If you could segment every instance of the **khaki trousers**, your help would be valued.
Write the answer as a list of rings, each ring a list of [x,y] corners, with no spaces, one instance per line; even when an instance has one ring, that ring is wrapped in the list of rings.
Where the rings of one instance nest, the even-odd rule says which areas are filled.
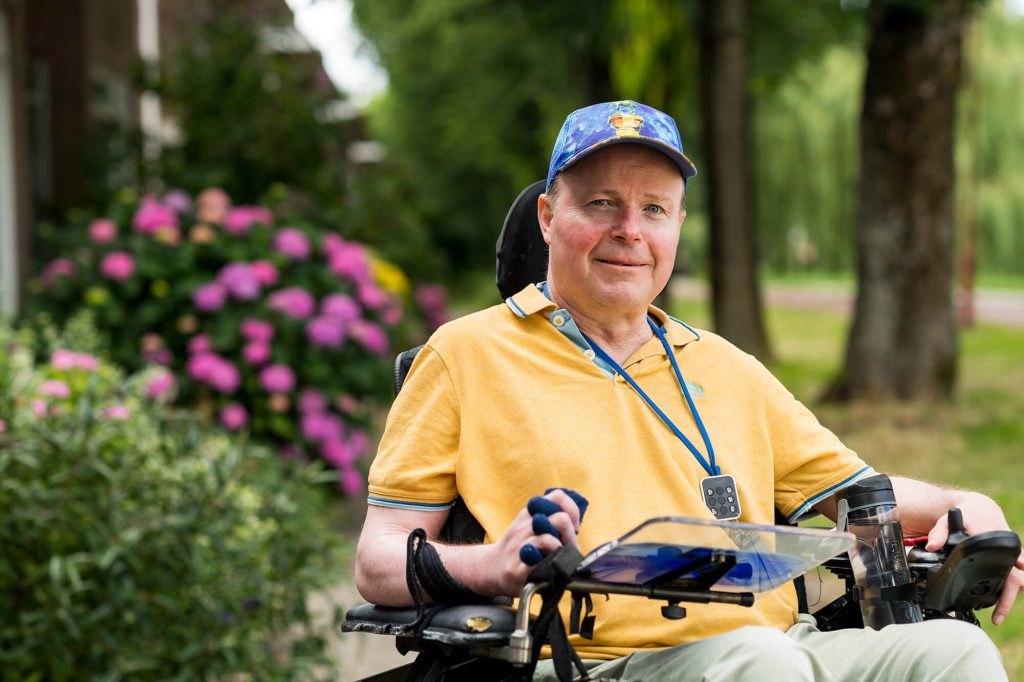
[[[978,627],[954,620],[934,620],[912,625],[891,625],[879,631],[866,628],[821,632],[813,625],[813,617],[802,615],[800,621],[785,633],[771,628],[749,626],[712,638],[670,648],[638,653],[612,661],[585,660],[591,677],[636,682],[716,682],[831,681],[840,682],[884,681],[945,682],[949,681],[996,682],[1008,680],[999,652],[987,635]],[[538,663],[534,682],[553,682],[557,680],[550,660]]]

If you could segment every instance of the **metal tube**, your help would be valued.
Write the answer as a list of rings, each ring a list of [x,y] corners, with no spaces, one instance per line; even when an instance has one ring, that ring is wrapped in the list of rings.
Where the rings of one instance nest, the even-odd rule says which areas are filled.
[[[650,586],[621,583],[611,583],[593,580],[575,579],[565,588],[571,592],[606,594],[619,594],[648,597],[652,599],[676,602],[682,601],[698,603],[723,603],[749,607],[754,604],[754,594],[749,592],[727,592],[683,589],[666,586]]]
[[[509,662],[515,666],[524,666],[530,663],[532,644],[532,638],[529,631],[530,621],[530,603],[537,592],[547,587],[549,583],[527,583],[520,594],[518,608],[516,615],[516,627],[509,639]]]

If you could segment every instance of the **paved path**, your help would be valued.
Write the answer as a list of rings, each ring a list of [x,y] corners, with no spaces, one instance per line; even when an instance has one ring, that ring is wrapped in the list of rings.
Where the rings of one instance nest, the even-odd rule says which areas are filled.
[[[853,287],[836,284],[768,284],[764,290],[765,301],[771,305],[834,311],[850,314],[852,310]],[[984,289],[975,292],[975,313],[977,322],[1024,328],[1024,291]],[[673,280],[670,285],[673,296],[686,300],[707,299],[707,284],[702,280],[681,277]]]

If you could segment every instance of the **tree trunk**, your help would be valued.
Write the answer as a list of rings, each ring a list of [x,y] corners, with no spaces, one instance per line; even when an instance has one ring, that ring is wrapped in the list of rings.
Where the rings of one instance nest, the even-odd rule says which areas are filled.
[[[707,179],[710,225],[709,246],[713,318],[716,331],[738,346],[762,359],[768,359],[770,352],[764,326],[757,272],[757,252],[753,221],[754,215],[750,152],[747,39],[746,30],[747,13],[745,0],[706,0],[702,3],[700,53],[705,153],[702,171]]]
[[[924,12],[915,6],[873,2],[870,12],[870,34],[861,126],[861,184],[857,240],[858,286],[853,323],[847,345],[845,375],[833,389],[832,397],[850,399],[944,397],[952,392],[956,375],[957,341],[952,302],[955,174],[953,154],[955,103],[960,74],[962,32],[968,0],[944,0]]]

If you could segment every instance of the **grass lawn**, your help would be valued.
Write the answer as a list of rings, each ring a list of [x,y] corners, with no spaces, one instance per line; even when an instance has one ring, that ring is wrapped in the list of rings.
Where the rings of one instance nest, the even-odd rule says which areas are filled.
[[[765,273],[763,277],[763,284],[800,287],[811,286],[833,286],[840,289],[854,290],[855,278],[852,272],[837,272],[833,273],[813,271],[814,272]],[[1017,291],[1024,291],[1024,275],[1019,274],[978,272],[975,284],[976,288]]]
[[[841,314],[781,308],[767,310],[767,322],[776,357],[771,369],[797,397],[813,408],[820,420],[880,471],[986,492],[1001,504],[1014,531],[1024,535],[1024,376],[1024,331],[982,326],[962,333],[959,390],[950,404],[862,404],[846,406],[816,404],[819,395],[840,364],[849,320]],[[979,614],[985,628],[1000,647],[1011,680],[1024,680],[1024,608],[1019,603],[1001,628],[991,626],[988,613]],[[706,304],[688,301],[676,304],[674,314],[691,324],[707,329],[709,317]]]

